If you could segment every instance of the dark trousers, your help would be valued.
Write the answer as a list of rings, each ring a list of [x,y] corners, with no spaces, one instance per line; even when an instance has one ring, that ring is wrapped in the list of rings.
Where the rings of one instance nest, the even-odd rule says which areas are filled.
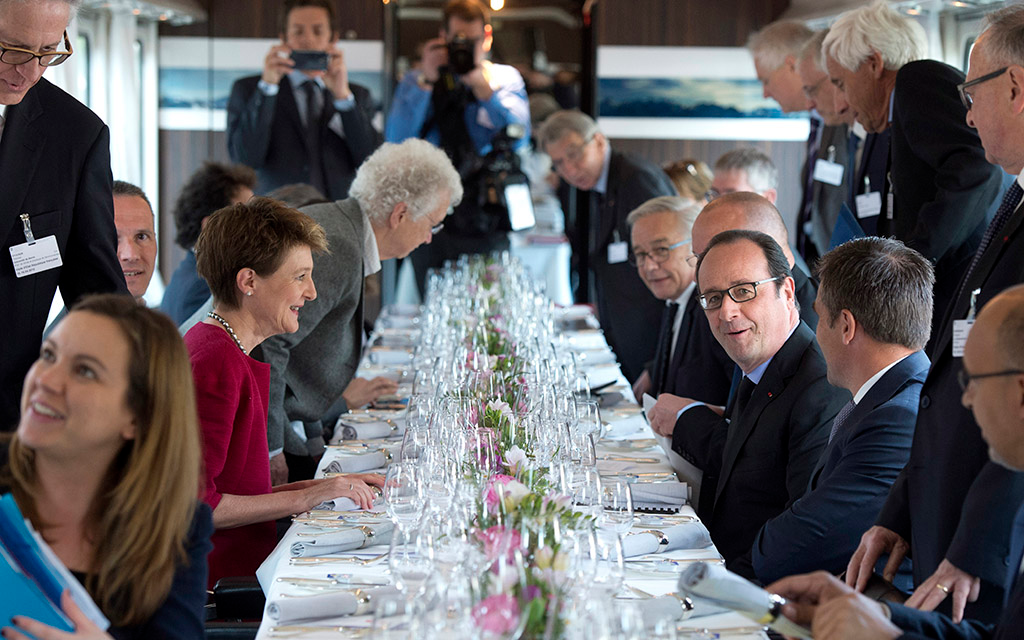
[[[501,251],[509,249],[509,241],[506,232],[498,232],[481,236],[466,236],[453,234],[447,229],[443,229],[434,236],[430,244],[422,245],[410,254],[419,293],[422,299],[425,289],[425,282],[427,271],[432,268],[441,268],[447,260],[456,261],[459,256],[467,254],[488,254],[495,251]]]

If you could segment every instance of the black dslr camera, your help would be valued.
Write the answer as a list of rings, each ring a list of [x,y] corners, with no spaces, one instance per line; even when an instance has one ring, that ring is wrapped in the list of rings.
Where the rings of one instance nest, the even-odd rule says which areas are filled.
[[[492,138],[492,149],[484,158],[481,173],[481,209],[497,219],[499,229],[507,231],[517,231],[531,228],[536,224],[528,178],[521,169],[520,159],[515,150],[515,146],[526,134],[525,126],[517,124],[510,124]]]
[[[457,34],[447,45],[448,55],[448,65],[453,73],[457,75],[463,75],[472,71],[476,67],[475,54],[475,41],[461,34]]]

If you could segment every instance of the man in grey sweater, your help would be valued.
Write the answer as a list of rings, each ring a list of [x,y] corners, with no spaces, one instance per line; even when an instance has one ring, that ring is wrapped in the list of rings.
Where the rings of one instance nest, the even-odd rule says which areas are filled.
[[[288,481],[289,466],[307,465],[324,450],[320,434],[307,429],[306,440],[291,428],[293,422],[317,423],[340,397],[354,376],[362,353],[363,279],[379,270],[381,260],[405,256],[439,231],[450,208],[459,202],[463,192],[459,176],[444,153],[423,140],[410,139],[398,144],[384,144],[359,167],[346,200],[308,206],[301,210],[325,228],[330,252],[315,256],[313,275],[319,297],[304,306],[297,333],[278,335],[262,343],[262,359],[271,366],[268,436],[273,484]]]

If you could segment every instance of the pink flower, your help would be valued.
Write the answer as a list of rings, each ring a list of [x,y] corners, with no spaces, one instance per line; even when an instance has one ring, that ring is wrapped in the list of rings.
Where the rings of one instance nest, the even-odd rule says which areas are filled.
[[[488,511],[492,513],[498,513],[499,493],[496,488],[496,484],[506,485],[516,479],[511,476],[500,474],[494,474],[491,478],[485,497],[485,501]]]
[[[477,536],[483,544],[485,556],[490,559],[495,559],[500,553],[505,553],[510,560],[514,555],[514,551],[521,545],[521,535],[516,529],[507,529],[500,525],[495,525],[485,530],[478,532]]]
[[[508,594],[500,594],[486,597],[474,607],[472,614],[475,623],[480,629],[492,633],[505,634],[517,629],[520,613],[518,604],[513,596]]]

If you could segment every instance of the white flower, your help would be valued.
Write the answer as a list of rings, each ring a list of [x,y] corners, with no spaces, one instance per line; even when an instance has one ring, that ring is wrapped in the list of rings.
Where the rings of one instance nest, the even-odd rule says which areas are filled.
[[[504,417],[510,420],[514,417],[510,407],[506,402],[499,400],[492,400],[488,402],[487,409],[490,410],[497,411]]]
[[[507,466],[513,470],[513,473],[516,473],[526,459],[526,452],[514,444],[513,446],[504,453],[504,460]]]

